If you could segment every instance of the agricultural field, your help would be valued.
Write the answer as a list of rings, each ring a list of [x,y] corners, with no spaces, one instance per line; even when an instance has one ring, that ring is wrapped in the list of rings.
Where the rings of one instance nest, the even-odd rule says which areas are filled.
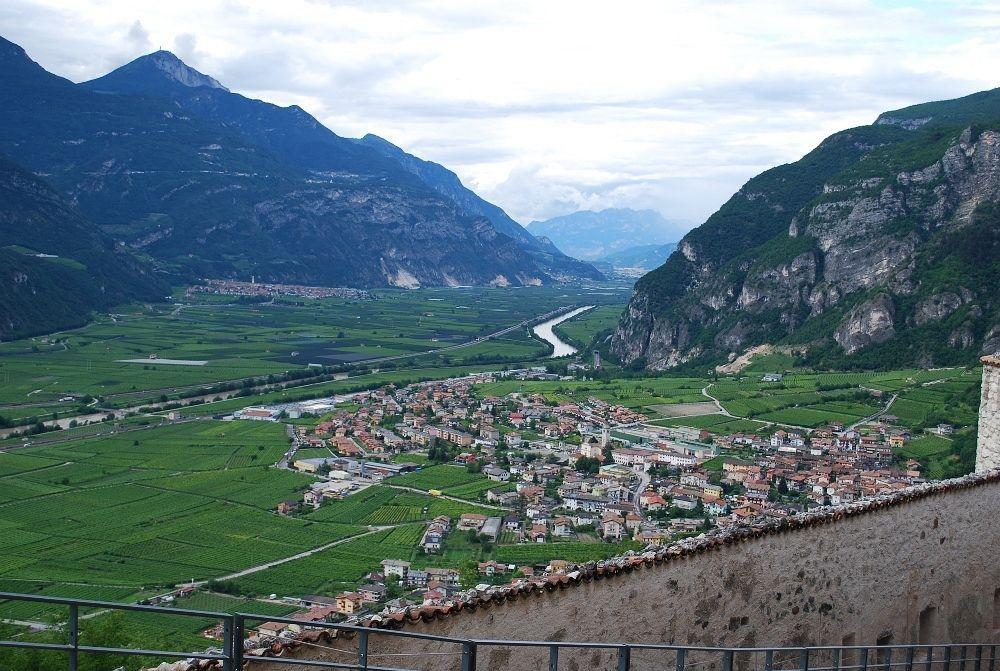
[[[747,433],[757,433],[767,426],[765,422],[754,420],[735,419],[721,414],[717,413],[707,415],[671,418],[655,420],[651,424],[668,427],[677,426],[684,426],[696,428],[702,428],[714,434],[721,435],[727,435],[740,432]]]
[[[490,510],[479,506],[392,488],[384,485],[373,485],[343,500],[331,502],[304,516],[306,520],[344,524],[359,524],[375,526],[393,525],[430,520],[439,515],[455,517],[467,512],[475,512],[489,514]]]
[[[247,303],[219,296],[178,294],[175,304],[125,306],[117,314],[100,316],[84,328],[0,344],[0,418],[11,424],[84,412],[94,396],[102,398],[102,407],[124,406],[176,395],[177,391],[199,385],[304,369],[310,364],[339,367],[390,357],[412,357],[431,350],[466,343],[563,306],[621,302],[623,290],[599,291],[561,287],[540,287],[511,290],[480,288],[454,289],[388,290],[372,292],[372,300],[315,299],[276,299],[267,303]],[[546,347],[520,328],[487,342],[425,358],[419,365],[530,359],[543,355]]]
[[[278,596],[317,593],[333,594],[344,589],[355,586],[365,573],[379,568],[379,562],[387,558],[406,559],[414,556],[425,525],[413,524],[408,526],[368,533],[330,549],[235,580],[231,585],[243,594],[265,594],[277,592]]]
[[[0,531],[0,579],[45,583],[69,583],[126,588],[131,592],[212,577],[290,555],[364,531],[358,524],[300,520],[275,515],[271,509],[282,500],[295,495],[313,480],[307,476],[270,468],[288,445],[283,426],[260,423],[188,422],[142,432],[75,441],[54,447],[29,448],[0,454]]]
[[[514,485],[493,481],[479,473],[471,473],[463,467],[447,464],[441,464],[387,479],[386,484],[413,488],[426,491],[433,490],[438,490],[447,495],[465,499],[476,500],[480,499],[488,489],[512,489]]]

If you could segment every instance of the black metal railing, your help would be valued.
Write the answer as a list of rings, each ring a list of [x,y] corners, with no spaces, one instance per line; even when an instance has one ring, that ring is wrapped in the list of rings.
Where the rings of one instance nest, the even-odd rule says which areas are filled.
[[[443,657],[463,671],[475,671],[479,655],[503,653],[504,668],[547,668],[556,671],[570,659],[586,654],[589,668],[607,668],[628,671],[642,668],[681,671],[997,671],[997,643],[935,644],[894,644],[785,647],[711,647],[645,643],[541,641],[467,639],[327,622],[310,623],[292,618],[240,613],[235,614],[0,592],[0,601],[34,602],[68,607],[68,616],[63,625],[66,643],[35,642],[28,640],[0,640],[0,649],[24,649],[66,654],[68,671],[77,671],[80,655],[125,655],[165,660],[194,659],[219,661],[224,671],[252,670],[259,663],[297,667],[342,669],[354,671],[414,671],[428,667],[430,659]],[[153,613],[221,622],[222,650],[199,652],[105,647],[80,643],[80,617],[80,609]],[[346,634],[318,642],[299,642],[305,646],[314,646],[316,654],[308,658],[255,656],[245,653],[248,634],[262,635],[258,626],[263,621]],[[414,661],[418,665],[392,666],[375,663],[382,658]]]

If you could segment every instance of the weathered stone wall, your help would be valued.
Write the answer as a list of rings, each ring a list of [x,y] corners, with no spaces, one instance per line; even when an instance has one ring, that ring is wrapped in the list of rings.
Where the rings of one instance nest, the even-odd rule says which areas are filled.
[[[403,631],[482,639],[652,642],[712,646],[773,646],[1000,641],[1000,630],[994,629],[1000,607],[1000,520],[1000,483],[995,479],[978,486],[941,493],[800,529],[768,535],[615,576],[512,599],[507,602],[406,625]],[[430,642],[400,640],[372,631],[370,664],[411,668],[458,669],[457,648]],[[478,669],[544,668],[543,656],[498,648],[479,651]],[[332,650],[351,650],[356,642],[341,637],[320,647],[306,644],[284,654],[347,662],[348,657]],[[560,669],[610,668],[611,654],[590,652],[562,657]],[[650,653],[635,653],[633,668],[667,668],[673,664]],[[255,671],[269,669],[269,663],[260,660],[251,666]]]
[[[976,471],[981,472],[1000,467],[1000,358],[993,356],[989,356],[982,359],[984,365],[979,420]]]

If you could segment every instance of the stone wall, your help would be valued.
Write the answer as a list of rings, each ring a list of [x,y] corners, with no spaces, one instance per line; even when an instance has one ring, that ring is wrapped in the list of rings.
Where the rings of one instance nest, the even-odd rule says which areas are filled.
[[[982,359],[984,365],[979,420],[976,471],[981,472],[1000,467],[1000,357],[994,356],[989,356]]]
[[[456,613],[407,623],[402,631],[466,638],[577,641],[651,642],[709,646],[769,646],[965,642],[1000,642],[1000,562],[996,561],[1000,540],[1000,481],[991,475],[972,486],[938,485],[930,495],[901,499],[856,515],[832,516],[821,523],[762,535],[658,563],[638,563],[635,569],[602,579],[570,580],[494,605],[465,608]],[[372,631],[370,664],[410,668],[458,669],[457,647],[428,641],[398,639]],[[544,655],[500,648],[480,650],[477,669],[544,668]],[[356,641],[344,637],[297,645],[281,654],[347,662]],[[611,653],[588,651],[561,658],[560,669],[611,668]],[[635,653],[633,668],[669,668],[673,663],[648,653]],[[265,671],[271,666],[261,659],[250,666]]]

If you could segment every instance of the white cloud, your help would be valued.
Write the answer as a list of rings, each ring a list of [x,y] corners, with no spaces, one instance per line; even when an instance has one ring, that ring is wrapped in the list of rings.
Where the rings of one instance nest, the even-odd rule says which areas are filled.
[[[415,3],[296,0],[268,3],[245,0],[178,0],[170,3],[127,0],[7,0],[0,9],[6,37],[20,43],[46,68],[78,81],[90,78],[162,44],[235,91],[283,104],[300,104],[341,135],[374,132],[423,157],[443,163],[522,222],[584,208],[625,206],[657,208],[669,219],[696,225],[753,174],[774,164],[794,160],[837,129],[871,122],[880,111],[921,101],[954,96],[995,86],[996,63],[1000,61],[1000,13],[992,3],[965,2],[937,3],[861,0],[716,2],[635,0],[630,2],[505,0],[488,6],[456,0],[427,0]]]

